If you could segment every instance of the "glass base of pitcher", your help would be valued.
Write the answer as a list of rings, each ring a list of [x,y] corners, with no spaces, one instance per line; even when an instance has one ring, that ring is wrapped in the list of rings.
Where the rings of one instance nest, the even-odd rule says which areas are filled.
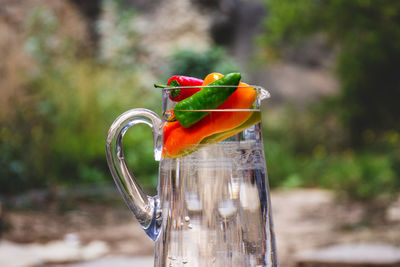
[[[163,228],[166,232],[162,232],[156,248],[158,252],[155,266],[212,267],[228,266],[233,267],[273,267],[278,266],[277,262],[266,169],[262,145],[256,140],[250,140],[232,141],[228,140],[209,146],[205,146],[194,153],[183,158],[163,160],[160,166],[160,192],[163,209]]]

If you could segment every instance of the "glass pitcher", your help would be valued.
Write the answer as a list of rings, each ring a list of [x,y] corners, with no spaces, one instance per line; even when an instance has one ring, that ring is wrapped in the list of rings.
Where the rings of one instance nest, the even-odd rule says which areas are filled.
[[[233,105],[210,110],[183,110],[179,112],[203,112],[202,119],[188,128],[184,128],[177,122],[171,122],[174,118],[172,111],[176,103],[168,97],[172,90],[189,90],[185,87],[163,88],[163,119],[148,109],[132,109],[119,116],[110,127],[106,143],[106,151],[109,168],[118,188],[127,204],[149,237],[156,242],[154,267],[186,266],[197,267],[228,266],[232,267],[263,266],[278,266],[272,220],[268,185],[261,130],[260,104],[262,99],[269,97],[269,93],[259,86],[238,86],[250,90],[254,90],[254,101],[249,109]],[[127,166],[122,149],[122,139],[128,128],[139,123],[144,123],[151,127],[153,132],[155,160],[159,161],[159,178],[156,196],[146,196]],[[235,121],[230,125],[226,125],[230,121]]]

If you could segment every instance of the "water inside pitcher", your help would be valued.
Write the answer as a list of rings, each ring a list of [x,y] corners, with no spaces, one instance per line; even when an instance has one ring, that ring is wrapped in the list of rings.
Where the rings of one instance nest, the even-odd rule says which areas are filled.
[[[255,87],[257,98],[251,109],[203,110],[196,112],[208,112],[209,120],[230,117],[239,118],[248,113],[247,122],[252,122],[244,127],[235,128],[236,132],[230,131],[228,136],[227,131],[204,138],[200,143],[192,144],[176,157],[166,153],[166,143],[171,134],[165,130],[170,111],[174,104],[168,98],[168,89],[164,89],[163,102],[163,121],[155,113],[142,109],[134,109],[123,114],[112,124],[107,140],[107,156],[110,168],[117,185],[125,200],[149,236],[156,242],[154,267],[184,266],[203,267],[235,266],[239,267],[256,266],[278,266],[276,253],[266,168],[262,138],[260,116],[260,102],[266,93],[262,88]],[[145,195],[126,165],[121,146],[122,138],[127,129],[137,123],[147,123],[153,130],[155,158],[159,160],[159,180],[156,197],[150,197]],[[190,131],[188,136],[182,135],[175,145],[180,146],[197,133]]]

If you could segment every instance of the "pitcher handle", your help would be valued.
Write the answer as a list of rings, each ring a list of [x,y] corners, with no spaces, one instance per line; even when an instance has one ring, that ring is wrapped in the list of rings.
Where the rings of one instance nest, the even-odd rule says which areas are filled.
[[[109,130],[106,141],[106,153],[108,165],[115,182],[126,203],[144,229],[147,234],[153,241],[157,239],[161,225],[161,211],[158,196],[151,197],[145,194],[132,173],[128,168],[124,156],[122,148],[122,139],[127,130],[132,126],[139,123],[143,123],[151,127],[153,135],[155,160],[158,161],[161,159],[162,145],[162,122],[158,115],[152,111],[140,108],[141,109],[131,109],[122,114],[114,121]]]

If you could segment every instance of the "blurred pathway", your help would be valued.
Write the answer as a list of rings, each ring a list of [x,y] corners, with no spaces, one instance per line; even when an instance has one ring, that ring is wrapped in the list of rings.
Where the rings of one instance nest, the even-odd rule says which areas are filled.
[[[15,267],[46,266],[52,267],[57,266],[63,267],[67,266],[80,267],[90,266],[97,267],[107,266],[118,267],[131,266],[150,267],[153,263],[154,244],[146,235],[122,202],[116,206],[107,206],[102,204],[98,207],[93,205],[88,206],[80,205],[78,210],[74,210],[64,214],[35,211],[8,211],[5,218],[7,223],[13,226],[4,235],[5,240],[0,242],[0,266]],[[400,234],[400,201],[394,203],[387,213],[388,223],[384,225],[377,225],[370,227],[357,224],[363,211],[359,205],[341,202],[336,199],[332,192],[314,189],[296,189],[294,190],[274,190],[271,194],[273,213],[279,258],[281,267],[294,266],[295,256],[304,251],[344,244],[365,244],[378,243],[399,246]]]
[[[109,249],[106,243],[101,241],[93,241],[86,245],[82,245],[74,240],[64,239],[66,240],[48,242],[47,244],[18,244],[6,241],[0,241],[0,267],[18,267],[41,266],[45,263],[60,263],[93,260],[103,256],[109,252]]]
[[[116,267],[133,267],[137,266],[138,267],[153,267],[154,261],[155,260],[151,257],[134,257],[136,258],[130,257],[132,258],[124,257],[109,257],[105,258],[90,262],[74,264],[70,265],[72,267],[111,267],[109,266]]]

